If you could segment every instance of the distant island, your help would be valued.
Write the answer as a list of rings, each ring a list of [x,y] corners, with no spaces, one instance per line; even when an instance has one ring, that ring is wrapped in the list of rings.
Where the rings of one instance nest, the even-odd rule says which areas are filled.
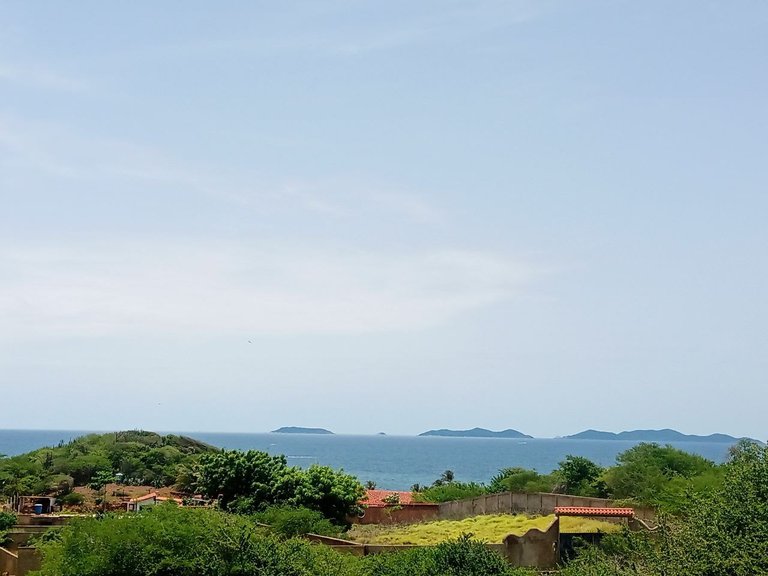
[[[321,428],[315,428],[299,427],[289,426],[287,427],[282,427],[271,431],[271,433],[299,434],[309,434],[324,435],[335,434],[328,430]]]
[[[569,439],[606,440],[620,440],[654,442],[710,442],[735,443],[741,439],[729,435],[717,433],[706,436],[684,434],[675,430],[670,429],[654,430],[642,430],[624,431],[619,433],[607,432],[590,429],[573,435],[565,436],[562,438]]]
[[[451,430],[447,429],[431,430],[419,434],[419,436],[463,437],[482,438],[514,438],[521,439],[533,437],[512,429],[503,430],[499,432],[477,427],[469,430]]]

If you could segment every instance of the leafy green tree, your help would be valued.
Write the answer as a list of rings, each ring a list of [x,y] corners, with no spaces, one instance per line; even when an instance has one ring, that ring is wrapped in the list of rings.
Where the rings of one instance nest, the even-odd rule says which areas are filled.
[[[691,478],[712,471],[715,467],[714,463],[700,456],[684,452],[669,445],[661,446],[655,443],[641,443],[617,456],[617,465],[607,470],[603,476],[609,495],[614,498],[633,498],[642,503],[650,505],[660,505],[660,498],[669,482],[675,478]]]
[[[340,525],[347,524],[349,516],[355,515],[361,511],[359,503],[365,495],[365,490],[356,477],[326,466],[312,465],[300,477],[300,482],[296,487],[295,496],[289,501],[296,505],[319,511],[327,518]]]
[[[87,486],[93,490],[100,491],[104,489],[106,485],[114,481],[114,473],[109,470],[100,470],[93,476]]]
[[[550,475],[542,475],[534,470],[516,467],[501,469],[498,474],[493,477],[488,487],[488,492],[495,493],[510,491],[515,492],[551,492],[556,482]]]
[[[583,496],[595,496],[600,497],[605,496],[606,488],[600,477],[604,469],[587,458],[580,456],[568,455],[564,460],[559,463],[559,467],[556,472],[562,481],[564,493]]]
[[[348,515],[357,514],[359,503],[366,491],[357,478],[325,466],[314,465],[305,471],[294,467],[288,467],[284,456],[272,456],[265,452],[250,450],[245,452],[234,450],[202,455],[197,468],[197,487],[206,496],[220,499],[220,506],[241,513],[249,513],[262,510],[271,505],[288,504],[318,511],[334,522],[344,524]]]
[[[211,498],[219,498],[219,506],[226,507],[238,498],[248,498],[253,501],[253,510],[277,503],[282,499],[275,493],[283,490],[284,477],[288,474],[287,462],[284,456],[272,456],[265,452],[253,450],[244,451],[232,450],[224,450],[218,453],[206,454],[201,457],[197,469],[198,474],[197,487],[205,495]]]

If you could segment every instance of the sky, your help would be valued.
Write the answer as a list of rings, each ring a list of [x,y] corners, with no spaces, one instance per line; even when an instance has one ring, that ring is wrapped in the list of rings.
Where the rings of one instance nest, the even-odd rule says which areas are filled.
[[[615,431],[667,427],[698,434],[720,432],[766,439],[765,406],[768,399],[768,2],[746,1],[444,0],[367,2],[354,0],[104,3],[0,0],[0,406],[0,428],[115,429],[258,432],[289,425],[325,427],[338,433],[415,434],[431,428],[511,428],[545,438],[592,428]]]

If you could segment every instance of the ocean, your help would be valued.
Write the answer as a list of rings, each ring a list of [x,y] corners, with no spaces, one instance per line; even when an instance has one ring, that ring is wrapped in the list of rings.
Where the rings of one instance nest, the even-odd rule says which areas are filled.
[[[637,444],[633,441],[552,439],[461,438],[369,435],[331,435],[250,433],[172,432],[189,436],[218,447],[243,450],[252,449],[285,455],[290,465],[305,467],[316,463],[342,469],[364,481],[372,480],[381,489],[408,490],[414,483],[430,484],[446,470],[452,470],[457,480],[487,483],[502,467],[532,468],[542,473],[551,472],[568,454],[584,456],[603,466],[615,464],[615,456]],[[0,454],[11,456],[46,446],[52,446],[91,432],[79,431],[0,430]],[[710,442],[678,442],[671,445],[686,451],[698,454],[719,463],[726,460],[730,444]]]

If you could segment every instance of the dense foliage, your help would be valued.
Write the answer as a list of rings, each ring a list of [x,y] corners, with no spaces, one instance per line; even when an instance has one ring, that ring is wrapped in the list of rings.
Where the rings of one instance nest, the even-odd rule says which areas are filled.
[[[15,514],[3,511],[0,511],[0,545],[6,545],[8,538],[7,533],[8,529],[12,528],[17,522],[17,518]]]
[[[42,448],[29,453],[0,460],[0,493],[6,497],[21,494],[55,494],[63,496],[69,493],[74,486],[84,486],[95,482],[100,485],[114,478],[116,473],[122,473],[124,482],[131,484],[150,484],[156,486],[173,485],[182,466],[191,465],[200,454],[216,451],[215,448],[193,439],[182,436],[169,435],[163,436],[147,431],[128,431],[97,435],[93,434],[81,437],[55,447]]]
[[[284,537],[293,537],[311,533],[327,536],[337,537],[341,535],[342,530],[337,526],[333,524],[319,512],[302,507],[282,506],[272,506],[263,511],[253,514],[252,518],[258,522],[269,525],[270,531]]]
[[[169,576],[441,576],[511,576],[527,572],[512,570],[499,556],[466,537],[434,547],[402,553],[361,558],[336,552],[326,547],[294,539],[283,540],[256,526],[249,517],[222,513],[214,510],[184,509],[168,504],[133,515],[78,519],[62,529],[56,537],[40,544],[44,560],[40,576],[143,576],[150,574]]]
[[[418,501],[439,502],[475,497],[490,493],[510,492],[550,492],[581,496],[608,498],[625,501],[629,504],[651,506],[676,515],[685,513],[692,495],[709,493],[721,486],[724,468],[700,456],[688,453],[670,446],[663,446],[653,443],[641,443],[617,456],[616,465],[604,469],[585,457],[568,455],[552,473],[542,474],[534,470],[517,467],[502,468],[486,485],[458,481],[450,474],[444,474],[429,487],[414,486]]]
[[[281,455],[275,456],[256,450],[242,451],[227,450],[216,453],[202,455],[195,471],[196,477],[195,485],[200,492],[212,498],[218,498],[221,506],[231,511],[243,513],[257,512],[276,505],[286,505],[305,508],[318,511],[325,517],[339,525],[346,524],[348,516],[359,513],[359,502],[365,494],[365,490],[357,478],[326,466],[314,465],[305,470],[287,465],[286,458]]]
[[[686,517],[664,522],[656,534],[627,534],[606,540],[602,549],[588,548],[563,572],[563,576],[663,576],[667,575],[692,576],[716,576],[723,575],[746,576],[768,573],[768,448],[744,441],[734,450],[728,463],[723,466],[722,486],[690,498]]]

